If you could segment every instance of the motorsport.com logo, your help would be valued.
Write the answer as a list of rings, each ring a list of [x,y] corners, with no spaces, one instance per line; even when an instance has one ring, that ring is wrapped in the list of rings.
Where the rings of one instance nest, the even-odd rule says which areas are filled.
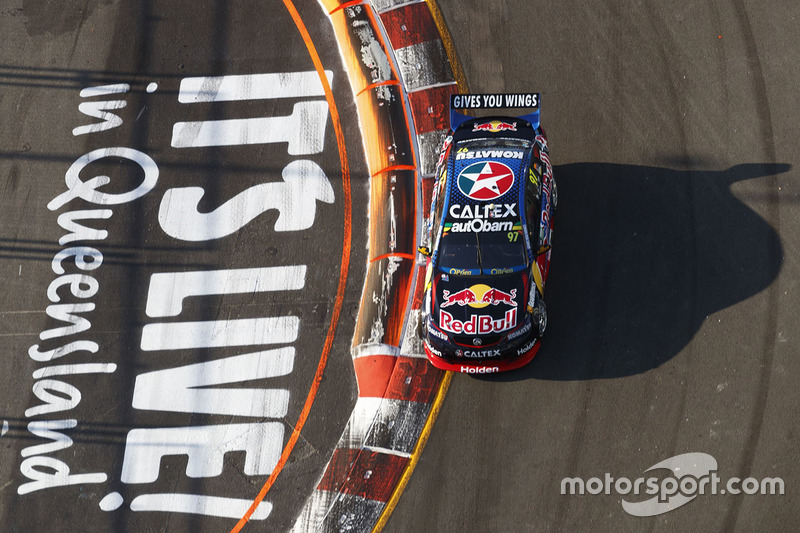
[[[690,502],[699,495],[740,495],[781,495],[785,493],[784,481],[780,478],[764,478],[760,480],[750,477],[743,479],[732,477],[724,482],[717,474],[717,461],[713,456],[699,452],[678,455],[660,462],[648,468],[645,472],[663,469],[672,472],[666,477],[654,476],[637,478],[633,480],[625,477],[615,478],[606,472],[603,478],[593,477],[585,481],[580,478],[564,478],[561,482],[561,495],[609,495],[614,493],[624,496],[621,502],[624,511],[632,516],[647,517],[662,514],[676,509]],[[653,497],[642,501],[627,501],[643,494]]]

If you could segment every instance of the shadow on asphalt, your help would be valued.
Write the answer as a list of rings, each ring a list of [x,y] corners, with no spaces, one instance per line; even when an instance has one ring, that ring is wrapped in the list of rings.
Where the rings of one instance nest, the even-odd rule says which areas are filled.
[[[528,379],[575,380],[614,378],[642,373],[659,366],[679,353],[690,341],[708,315],[747,299],[765,289],[776,279],[782,264],[782,246],[778,234],[764,219],[734,196],[730,186],[741,181],[775,175],[790,170],[789,164],[744,164],[722,171],[699,171],[601,163],[581,163],[555,167],[559,190],[559,209],[556,216],[552,264],[546,292],[549,324],[539,353],[532,363],[517,371],[475,378],[491,381],[514,381]],[[753,200],[767,208],[778,199],[775,191]]]

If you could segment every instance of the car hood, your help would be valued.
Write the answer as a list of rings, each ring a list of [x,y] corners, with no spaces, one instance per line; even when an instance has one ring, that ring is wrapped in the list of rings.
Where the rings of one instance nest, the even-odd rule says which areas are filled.
[[[497,276],[459,276],[440,273],[435,277],[433,291],[434,299],[432,308],[434,324],[444,332],[457,336],[484,337],[497,337],[510,331],[522,323],[525,315],[529,282],[527,271]]]

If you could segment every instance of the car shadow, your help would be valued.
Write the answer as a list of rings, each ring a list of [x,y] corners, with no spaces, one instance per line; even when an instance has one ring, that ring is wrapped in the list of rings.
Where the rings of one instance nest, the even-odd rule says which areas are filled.
[[[722,171],[684,170],[604,163],[577,163],[554,168],[559,190],[559,202],[554,229],[552,265],[546,289],[549,323],[540,352],[530,365],[511,372],[475,378],[495,381],[513,381],[526,379],[575,380],[614,378],[642,373],[661,365],[685,348],[709,315],[744,300],[767,288],[776,278],[782,265],[782,246],[777,232],[759,215],[735,196],[730,187],[737,182],[788,172],[790,164],[742,164]]]

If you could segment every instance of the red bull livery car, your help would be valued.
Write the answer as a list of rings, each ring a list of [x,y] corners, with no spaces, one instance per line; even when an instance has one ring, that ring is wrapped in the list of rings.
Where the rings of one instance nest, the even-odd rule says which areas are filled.
[[[549,158],[547,140],[539,124],[539,94],[457,95],[451,97],[451,134],[446,138],[437,166],[431,211],[420,252],[428,258],[421,330],[426,354],[434,366],[448,370],[480,374],[515,369],[527,364],[537,352],[547,323],[547,317],[543,294],[549,268],[553,217],[557,201],[557,191]],[[524,107],[535,108],[533,113],[517,117],[471,117],[455,111],[462,108]]]

